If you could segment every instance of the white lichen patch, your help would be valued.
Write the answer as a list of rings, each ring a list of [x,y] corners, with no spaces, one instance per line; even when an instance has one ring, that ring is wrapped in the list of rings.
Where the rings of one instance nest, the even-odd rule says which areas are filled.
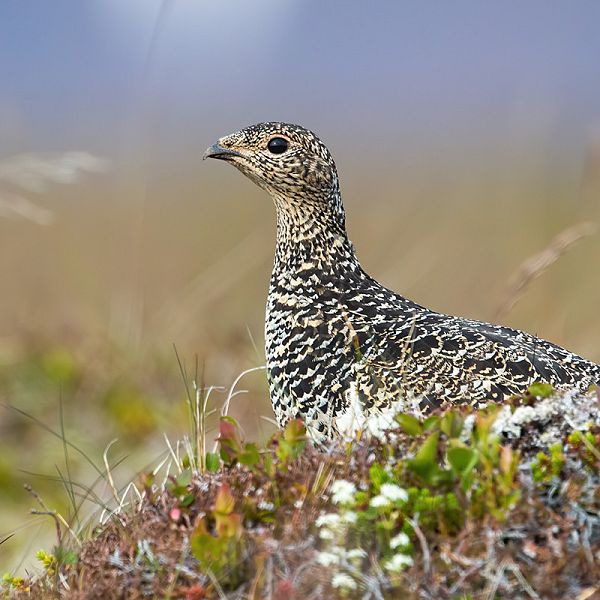
[[[595,391],[584,393],[574,390],[563,392],[558,392],[547,398],[539,400],[534,405],[520,406],[513,410],[507,404],[500,410],[491,430],[498,435],[503,435],[511,439],[518,439],[527,432],[528,437],[527,442],[533,447],[544,447],[560,441],[572,430],[587,430],[593,424],[600,424],[600,402]],[[531,426],[541,430],[531,437]]]

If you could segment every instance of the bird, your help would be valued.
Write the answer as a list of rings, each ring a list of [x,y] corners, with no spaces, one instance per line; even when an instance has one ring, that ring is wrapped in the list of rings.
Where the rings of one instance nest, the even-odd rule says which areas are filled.
[[[340,423],[353,410],[369,417],[385,414],[393,406],[427,415],[434,409],[463,404],[478,409],[525,393],[533,383],[546,383],[558,390],[577,389],[583,391],[600,384],[600,366],[550,342],[518,329],[435,312],[385,287],[363,270],[347,234],[337,168],[328,147],[311,131],[295,124],[265,121],[222,137],[205,151],[204,157],[228,162],[270,195],[276,208],[276,246],[266,305],[265,332],[266,369],[270,396],[277,421],[282,427],[289,419],[302,418],[311,437],[316,440],[334,439],[340,435]]]

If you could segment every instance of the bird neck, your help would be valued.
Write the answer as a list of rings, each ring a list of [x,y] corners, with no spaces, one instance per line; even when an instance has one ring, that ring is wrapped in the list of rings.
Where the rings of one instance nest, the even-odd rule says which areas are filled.
[[[352,245],[347,236],[345,225],[345,214],[338,191],[334,197],[327,200],[306,198],[274,197],[277,213],[277,240],[274,267],[274,274],[284,272],[295,272],[308,262],[320,268],[330,270],[332,266],[340,267],[345,264],[354,267],[359,267]]]

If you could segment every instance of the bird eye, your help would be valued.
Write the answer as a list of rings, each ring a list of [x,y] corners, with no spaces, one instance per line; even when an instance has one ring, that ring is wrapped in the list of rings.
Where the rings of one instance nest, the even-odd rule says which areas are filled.
[[[287,140],[283,138],[279,137],[273,137],[268,141],[267,147],[270,152],[274,154],[281,154],[285,152],[288,148],[289,144]]]

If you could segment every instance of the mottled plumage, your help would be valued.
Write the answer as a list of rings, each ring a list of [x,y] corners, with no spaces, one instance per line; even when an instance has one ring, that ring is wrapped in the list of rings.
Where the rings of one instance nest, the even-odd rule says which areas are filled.
[[[273,197],[277,213],[277,241],[266,311],[266,349],[268,378],[274,411],[280,423],[300,415],[315,438],[335,436],[337,418],[348,410],[351,401],[358,399],[365,414],[377,413],[398,400],[413,409],[424,411],[449,404],[468,403],[479,407],[524,391],[535,381],[545,381],[558,388],[585,388],[600,383],[600,367],[558,346],[516,329],[435,313],[383,287],[362,270],[346,233],[345,218],[335,164],[327,148],[312,132],[295,125],[274,122],[255,125],[225,137],[207,151],[205,156],[230,162]]]

